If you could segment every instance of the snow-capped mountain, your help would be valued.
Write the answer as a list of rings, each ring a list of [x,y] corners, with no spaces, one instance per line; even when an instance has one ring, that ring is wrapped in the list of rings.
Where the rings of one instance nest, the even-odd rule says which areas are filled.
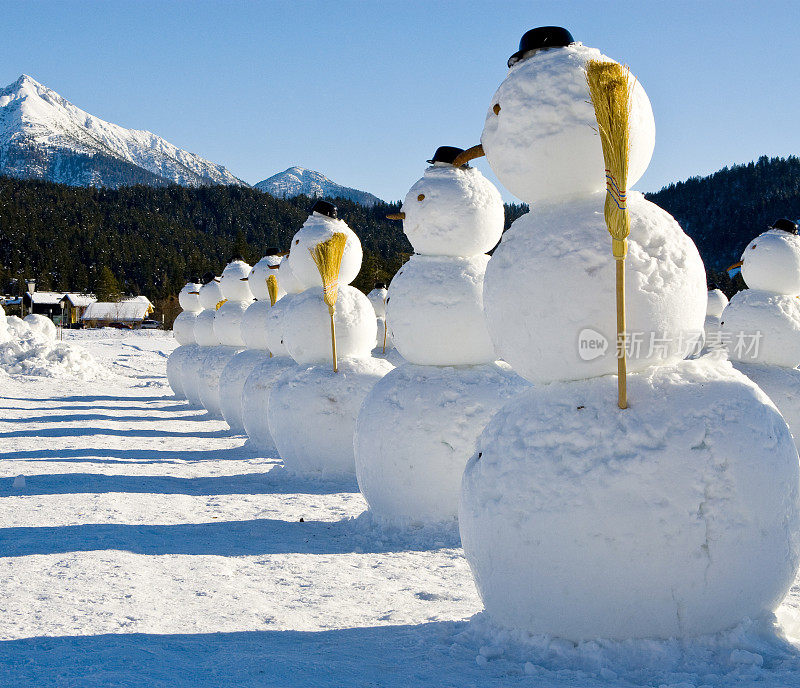
[[[295,166],[272,176],[256,184],[255,187],[276,197],[282,198],[291,197],[303,194],[312,197],[337,197],[346,198],[366,206],[370,206],[382,200],[367,192],[339,185],[318,172],[300,167]]]
[[[192,186],[215,184],[246,185],[225,168],[179,148],[151,132],[128,129],[102,120],[80,109],[52,90],[23,74],[17,81],[0,90],[0,173],[21,178],[42,179],[81,186],[91,185],[113,187],[137,183],[162,186],[171,183]]]

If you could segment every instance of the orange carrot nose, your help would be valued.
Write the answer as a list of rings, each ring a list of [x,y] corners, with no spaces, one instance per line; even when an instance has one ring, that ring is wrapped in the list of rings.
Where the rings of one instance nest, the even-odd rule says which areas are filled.
[[[406,216],[404,212],[400,212],[398,213],[394,213],[386,215],[386,218],[392,220],[404,220]]]
[[[485,154],[481,143],[466,150],[457,156],[453,161],[452,165],[455,167],[459,167],[464,165],[475,158],[483,157]]]

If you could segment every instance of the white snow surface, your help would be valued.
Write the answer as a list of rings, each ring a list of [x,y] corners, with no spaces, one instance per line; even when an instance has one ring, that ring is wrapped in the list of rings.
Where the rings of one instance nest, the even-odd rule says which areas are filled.
[[[786,421],[793,436],[796,445],[800,451],[800,369],[754,363],[746,363],[734,361],[733,366],[755,383],[765,392],[781,413]]]
[[[585,67],[590,59],[613,61],[595,49],[576,44],[567,47],[542,51],[514,65],[492,98],[487,114],[481,140],[489,164],[501,183],[516,196],[529,203],[563,197],[581,197],[606,188],[605,167],[597,124],[586,81]],[[655,125],[650,101],[640,83],[636,81],[633,91],[630,125],[629,188],[644,174],[651,158],[655,143]],[[493,111],[496,105],[501,106],[498,114]]]
[[[200,304],[199,295],[199,291],[202,285],[198,283],[189,282],[179,291],[179,304],[184,311],[194,311],[199,312],[203,308]]]
[[[202,308],[207,310],[214,311],[218,303],[225,298],[222,294],[219,277],[201,286],[199,293],[199,301]]]
[[[615,266],[603,213],[605,192],[563,203],[538,204],[533,211],[520,217],[505,234],[487,267],[483,294],[487,324],[499,357],[511,364],[515,371],[534,383],[585,378],[617,372]],[[628,370],[634,372],[658,363],[668,363],[681,359],[702,334],[707,304],[705,270],[695,245],[670,215],[637,192],[630,192],[628,204],[631,220],[628,255],[625,261],[627,330],[629,337]],[[586,340],[606,342],[606,350],[585,348]],[[395,323],[390,315],[390,326],[395,330]]]
[[[174,338],[179,345],[188,345],[196,343],[194,328],[198,315],[200,311],[194,311],[184,310],[174,319],[172,330]]]
[[[166,375],[168,384],[177,399],[187,399],[187,396],[184,385],[184,363],[189,360],[199,347],[195,344],[181,344],[169,354],[166,365]]]
[[[735,294],[721,316],[721,333],[731,359],[751,363],[757,362],[791,368],[800,365],[800,301],[797,297],[752,289],[746,289]]]
[[[742,261],[741,273],[745,282],[750,289],[767,291],[794,296],[800,294],[800,236],[776,229],[771,229],[752,240],[745,249],[741,257]]]
[[[31,329],[33,332],[46,341],[55,341],[57,337],[57,328],[53,321],[46,316],[39,314],[32,313],[25,316],[24,321]]]
[[[288,294],[276,302],[275,305],[270,307],[263,324],[264,331],[263,332],[264,339],[267,349],[275,356],[288,356],[288,352],[284,343],[284,326],[285,322],[284,317],[293,300],[298,294]]]
[[[51,161],[65,155],[80,154],[86,156],[102,155],[135,165],[169,182],[191,186],[206,184],[226,184],[247,185],[225,168],[177,147],[151,132],[129,129],[107,122],[80,109],[49,88],[24,73],[17,81],[0,90],[0,152],[33,148],[45,153]],[[60,174],[56,163],[54,176],[45,169],[38,170],[26,169],[26,176],[51,179],[62,183],[76,183],[74,179]],[[116,186],[117,179],[100,180],[94,184]]]
[[[302,290],[322,286],[321,276],[310,252],[316,245],[329,239],[336,233],[344,233],[347,238],[342,258],[338,280],[340,285],[349,285],[357,276],[361,266],[363,252],[359,238],[342,219],[333,219],[314,211],[292,239],[288,260],[291,271],[296,279],[302,286]],[[288,286],[284,286],[287,292],[291,290]]]
[[[245,343],[243,339],[241,325],[244,315],[249,306],[251,301],[228,300],[217,309],[214,318],[214,332],[220,343],[227,346],[244,347]]]
[[[228,424],[232,432],[236,434],[245,434],[245,429],[243,418],[242,396],[245,383],[252,371],[261,364],[264,360],[269,358],[269,353],[262,350],[244,349],[230,359],[220,374],[219,387],[220,410],[223,418]]]
[[[707,299],[707,304],[706,315],[719,318],[727,305],[729,301],[726,295],[719,289],[708,290]]]
[[[253,300],[253,296],[249,284],[249,277],[252,267],[242,260],[234,260],[227,264],[220,277],[220,286],[223,296],[226,300],[249,302]]]
[[[386,306],[386,318],[394,345],[407,361],[420,365],[467,365],[489,363],[497,359],[488,330],[484,313],[483,296],[484,276],[490,257],[480,254],[472,257],[454,257],[413,255],[401,268],[392,279]]]
[[[288,255],[283,257],[276,272],[277,273],[279,289],[283,290],[288,294],[294,294],[301,293],[306,288],[294,274],[292,271]]]
[[[296,368],[296,364],[290,357],[283,355],[263,359],[259,361],[248,376],[243,386],[241,400],[243,427],[251,445],[258,450],[273,453],[278,456],[274,441],[269,429],[268,413],[270,394],[273,386],[288,370]]]
[[[288,353],[297,363],[308,364],[332,362],[330,314],[323,300],[322,286],[309,288],[301,294],[289,297],[282,319],[283,341]],[[360,290],[343,284],[339,289],[334,318],[336,334],[337,354],[342,357],[368,357],[375,345],[377,323],[375,313],[369,300]],[[275,304],[283,303],[283,299]]]
[[[503,204],[499,191],[476,168],[456,168],[449,164],[437,163],[425,170],[423,177],[412,186],[406,196],[401,210],[405,213],[403,230],[417,253],[426,255],[469,256],[485,253],[493,248],[501,238],[505,218]]]
[[[477,438],[494,414],[509,400],[530,385],[504,364],[493,363],[478,366],[442,367],[406,364],[392,370],[375,385],[364,401],[358,416],[354,441],[356,472],[360,488],[374,516],[385,522],[400,526],[430,522],[456,522],[462,475],[467,461],[475,452]]]
[[[384,359],[367,358],[339,358],[338,372],[334,373],[330,363],[310,367],[300,366],[289,371],[272,385],[267,412],[270,433],[287,470],[298,475],[322,477],[340,475],[354,475],[354,436],[357,417],[362,403],[374,385],[394,367]]]
[[[379,318],[385,317],[386,308],[385,303],[388,296],[388,290],[384,288],[375,288],[366,295],[372,305],[376,315]]]
[[[272,275],[278,278],[278,271],[282,258],[278,256],[263,256],[253,267],[248,278],[248,285],[253,296],[260,301],[266,301],[269,303],[270,298],[267,286],[267,278]],[[286,293],[281,284],[281,280],[278,280],[279,291],[278,292],[278,299]]]
[[[270,308],[270,303],[268,299],[267,301],[255,301],[249,304],[242,316],[240,322],[240,330],[241,340],[247,348],[252,349],[267,350],[267,324]]]
[[[193,331],[196,343],[203,347],[210,347],[219,345],[220,341],[215,328],[215,319],[216,311],[213,307],[210,309],[205,309],[198,314],[194,322],[194,326]]]
[[[83,382],[78,390],[71,379],[20,377],[4,379],[0,391],[0,525],[4,623],[0,643],[0,675],[4,684],[18,688],[106,688],[120,685],[179,688],[257,687],[306,688],[437,686],[451,688],[615,688],[679,686],[798,688],[800,678],[800,587],[794,586],[773,620],[745,623],[726,633],[689,640],[568,642],[557,638],[502,631],[491,624],[478,598],[456,534],[440,529],[391,530],[372,524],[353,480],[323,481],[291,478],[272,453],[262,453],[225,432],[225,424],[174,400],[165,384],[164,363],[176,343],[167,333],[153,331],[84,330],[64,332],[68,342],[83,347],[113,376]]]
[[[797,451],[785,422],[764,393],[723,359],[706,357],[628,375],[628,410],[617,409],[617,377],[611,376],[534,387],[508,403],[488,424],[465,471],[459,520],[462,542],[488,613],[501,626],[535,634],[551,634],[579,642],[596,638],[683,637],[724,631],[748,618],[767,618],[779,605],[795,579],[800,558],[800,474]]]
[[[227,365],[234,356],[243,349],[226,345],[220,345],[212,347],[208,347],[204,354],[202,362],[198,370],[198,391],[201,405],[208,411],[210,417],[221,419],[222,415],[220,395],[221,377]]]

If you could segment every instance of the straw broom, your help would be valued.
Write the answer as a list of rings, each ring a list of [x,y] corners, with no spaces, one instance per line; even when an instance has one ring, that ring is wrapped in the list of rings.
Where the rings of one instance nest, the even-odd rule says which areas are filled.
[[[278,299],[278,283],[276,275],[269,275],[266,279],[268,293],[269,295],[271,307],[274,306]],[[273,353],[270,351],[269,357],[272,358],[273,357]]]
[[[586,78],[598,125],[606,171],[607,192],[604,210],[606,224],[612,239],[612,251],[616,264],[616,301],[618,380],[618,405],[621,410],[627,408],[626,361],[625,282],[624,263],[628,248],[627,241],[630,231],[630,218],[627,207],[627,183],[630,147],[630,115],[634,81],[628,68],[618,63],[590,60],[587,65]]]
[[[339,289],[338,280],[341,263],[347,239],[347,235],[343,233],[335,233],[329,239],[318,244],[313,248],[308,249],[319,271],[323,286],[323,299],[328,308],[330,316],[333,368],[333,372],[338,372],[335,325],[334,319],[336,303]]]

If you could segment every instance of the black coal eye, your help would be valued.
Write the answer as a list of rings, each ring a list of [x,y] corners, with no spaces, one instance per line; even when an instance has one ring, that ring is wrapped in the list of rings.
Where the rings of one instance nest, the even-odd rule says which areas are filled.
[[[501,106],[497,102],[493,107],[492,109],[495,115],[499,115],[499,114],[501,110]]]

